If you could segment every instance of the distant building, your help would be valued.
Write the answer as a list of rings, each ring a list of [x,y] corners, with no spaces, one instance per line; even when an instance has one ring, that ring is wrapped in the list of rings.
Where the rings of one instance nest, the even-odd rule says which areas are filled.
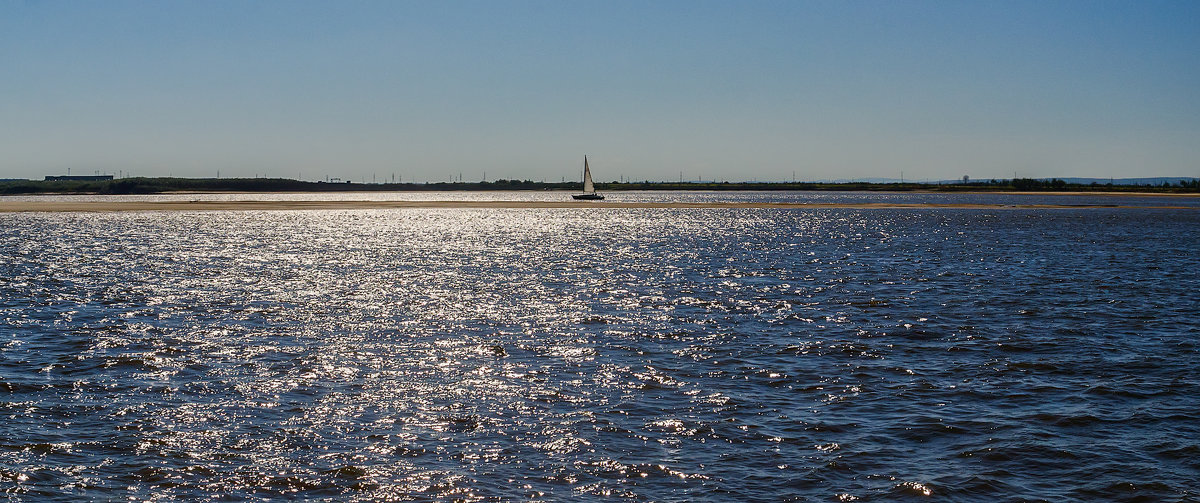
[[[104,181],[114,179],[113,175],[62,175],[58,176],[46,176],[44,181]]]

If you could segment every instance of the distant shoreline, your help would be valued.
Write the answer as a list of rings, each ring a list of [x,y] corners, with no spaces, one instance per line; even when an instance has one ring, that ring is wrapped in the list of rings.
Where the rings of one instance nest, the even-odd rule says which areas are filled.
[[[488,182],[373,183],[336,183],[264,178],[160,178],[128,178],[97,180],[12,180],[0,182],[0,195],[64,194],[136,195],[185,192],[206,193],[305,193],[384,192],[572,191],[582,190],[579,182],[542,182],[527,180],[499,180]],[[1116,194],[1185,194],[1200,195],[1200,179],[1182,180],[1174,185],[1071,184],[1057,179],[1019,179],[978,181],[952,184],[846,182],[842,183],[800,182],[619,182],[596,183],[596,188],[603,192],[626,191],[704,191],[727,192],[752,191],[871,192],[994,193],[1051,194],[1055,193]]]
[[[685,208],[708,209],[766,208],[779,209],[947,209],[1140,209],[1200,210],[1200,207],[1167,205],[1145,206],[1122,205],[994,204],[884,203],[791,203],[769,202],[615,202],[539,201],[116,201],[6,201],[0,198],[0,213],[39,212],[109,212],[220,211],[334,210],[440,208],[546,209],[674,209]]]

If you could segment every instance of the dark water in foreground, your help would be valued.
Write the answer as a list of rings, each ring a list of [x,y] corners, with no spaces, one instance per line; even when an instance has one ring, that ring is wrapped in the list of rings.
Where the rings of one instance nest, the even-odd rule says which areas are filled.
[[[0,487],[17,500],[169,499],[815,501],[1197,501],[1200,497],[1200,266],[1200,211],[1117,209],[1048,210],[410,209],[350,211],[0,215]]]

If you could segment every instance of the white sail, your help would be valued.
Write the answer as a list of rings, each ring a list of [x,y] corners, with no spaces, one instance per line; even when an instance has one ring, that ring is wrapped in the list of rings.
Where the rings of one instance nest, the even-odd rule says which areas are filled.
[[[583,182],[583,194],[573,194],[572,198],[576,200],[583,200],[596,201],[605,199],[604,196],[596,192],[586,155],[584,159]]]
[[[594,193],[595,189],[586,156],[585,157],[583,176],[583,193]]]

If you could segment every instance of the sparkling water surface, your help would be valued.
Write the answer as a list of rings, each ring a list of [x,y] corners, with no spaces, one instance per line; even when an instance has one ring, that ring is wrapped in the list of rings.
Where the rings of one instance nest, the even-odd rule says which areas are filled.
[[[618,191],[604,193],[606,201],[586,203],[598,207],[610,202],[635,203],[709,203],[732,202],[814,204],[923,204],[1030,205],[1118,206],[1180,206],[1200,208],[1200,195],[1093,193],[984,193],[808,191]],[[392,191],[388,192],[311,192],[289,193],[170,193],[146,195],[46,195],[0,196],[0,201],[130,202],[153,201],[491,201],[544,202],[568,200],[569,191]]]
[[[431,209],[0,214],[0,483],[15,500],[172,500],[551,501],[1197,501],[1200,476],[1200,266],[1200,211],[1148,209],[590,209]]]

